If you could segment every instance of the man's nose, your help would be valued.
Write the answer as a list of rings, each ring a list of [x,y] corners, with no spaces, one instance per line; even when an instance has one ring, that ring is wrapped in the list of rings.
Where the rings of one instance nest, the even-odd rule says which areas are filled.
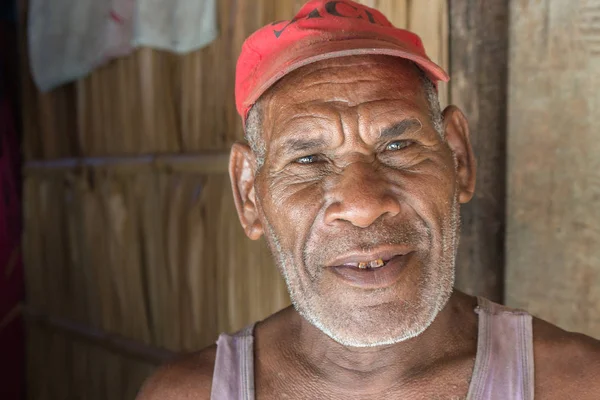
[[[327,192],[328,205],[325,214],[325,223],[330,224],[340,221],[345,221],[363,229],[369,226],[382,216],[387,215],[391,218],[400,212],[400,203],[390,190],[390,183],[377,171],[375,166],[366,162],[356,162],[346,167]]]

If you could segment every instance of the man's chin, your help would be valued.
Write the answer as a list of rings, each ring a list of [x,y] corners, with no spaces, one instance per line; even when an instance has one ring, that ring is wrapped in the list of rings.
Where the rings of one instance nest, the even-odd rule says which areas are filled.
[[[410,339],[420,335],[430,326],[439,312],[440,304],[445,299],[441,299],[435,304],[429,304],[424,301],[409,307],[405,305],[388,303],[377,307],[354,308],[350,309],[335,304],[321,309],[314,307],[304,307],[295,303],[296,310],[310,323],[334,341],[344,346],[351,347],[372,347],[396,344]],[[332,313],[325,310],[332,310]]]
[[[338,333],[329,331],[324,327],[318,328],[333,340],[339,344],[347,347],[366,348],[373,347],[394,345],[408,340],[418,336],[423,332],[424,332],[429,325],[428,325],[416,330],[404,330],[395,335],[384,337],[380,335],[368,335],[357,333]]]

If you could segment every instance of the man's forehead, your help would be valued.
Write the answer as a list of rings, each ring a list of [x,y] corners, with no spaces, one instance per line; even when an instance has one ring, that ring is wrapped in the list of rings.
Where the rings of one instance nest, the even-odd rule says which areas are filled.
[[[278,82],[266,93],[265,97],[284,91],[295,93],[299,92],[298,88],[302,87],[304,93],[309,89],[325,84],[336,85],[356,81],[399,85],[414,86],[419,85],[421,78],[418,67],[410,61],[389,56],[375,55],[360,55],[334,58],[312,63],[289,73]]]
[[[261,99],[264,115],[263,124],[268,132],[275,126],[302,124],[312,119],[314,124],[324,119],[339,119],[337,112],[345,109],[356,108],[361,118],[370,119],[403,110],[416,112],[421,107],[425,105],[422,87],[422,76],[414,64],[405,60],[384,56],[353,56],[327,60],[306,66],[289,74],[269,90]],[[266,134],[266,140],[272,135]]]

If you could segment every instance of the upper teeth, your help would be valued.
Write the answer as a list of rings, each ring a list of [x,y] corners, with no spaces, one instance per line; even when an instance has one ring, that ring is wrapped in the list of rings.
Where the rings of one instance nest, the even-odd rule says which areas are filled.
[[[368,262],[361,262],[358,264],[358,268],[361,269],[366,269],[382,267],[384,265],[384,261],[380,258],[379,259]]]

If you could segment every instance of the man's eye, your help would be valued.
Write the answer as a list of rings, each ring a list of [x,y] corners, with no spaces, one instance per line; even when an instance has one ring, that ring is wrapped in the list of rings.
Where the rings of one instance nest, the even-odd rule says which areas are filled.
[[[309,155],[297,159],[295,162],[299,164],[311,164],[317,161],[317,156],[315,155]]]
[[[396,141],[387,145],[386,148],[387,151],[396,151],[401,150],[411,145],[411,141]]]

